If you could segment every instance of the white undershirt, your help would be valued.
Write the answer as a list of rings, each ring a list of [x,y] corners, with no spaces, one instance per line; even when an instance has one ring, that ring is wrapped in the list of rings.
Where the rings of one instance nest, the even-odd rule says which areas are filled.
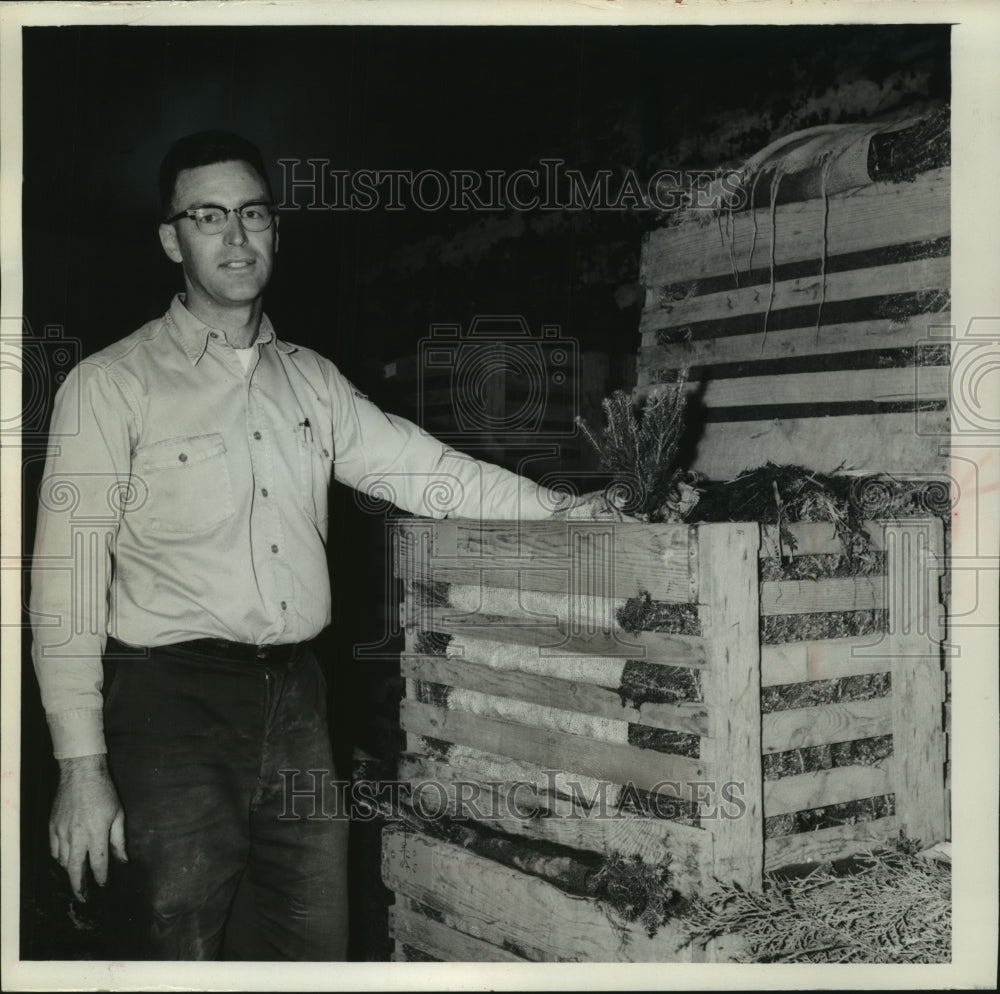
[[[256,354],[256,345],[250,346],[252,347],[241,349],[234,349],[242,364],[245,371],[248,370]]]

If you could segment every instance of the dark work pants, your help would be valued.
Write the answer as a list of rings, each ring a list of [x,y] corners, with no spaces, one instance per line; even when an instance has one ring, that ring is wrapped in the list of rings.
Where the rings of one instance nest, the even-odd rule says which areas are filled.
[[[251,892],[255,930],[252,945],[257,960],[341,960],[346,957],[347,822],[329,784],[334,777],[326,714],[325,683],[318,663],[308,645],[289,661],[269,662],[222,659],[176,645],[146,651],[146,658],[114,658],[114,643],[105,658],[105,725],[110,770],[124,807],[128,863],[118,875],[116,902],[121,920],[129,922],[128,953],[140,959],[218,959],[233,898],[241,882]],[[326,779],[328,792],[312,810],[301,802],[286,810],[290,770],[299,773],[298,784]]]

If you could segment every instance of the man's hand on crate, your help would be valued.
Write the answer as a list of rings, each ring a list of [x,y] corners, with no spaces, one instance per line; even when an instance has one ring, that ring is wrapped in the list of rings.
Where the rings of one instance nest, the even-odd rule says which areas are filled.
[[[627,514],[621,510],[620,502],[624,503],[624,496],[600,489],[574,498],[569,496],[566,506],[553,512],[550,516],[554,519],[565,519],[572,520],[629,522],[638,523],[638,519]]]

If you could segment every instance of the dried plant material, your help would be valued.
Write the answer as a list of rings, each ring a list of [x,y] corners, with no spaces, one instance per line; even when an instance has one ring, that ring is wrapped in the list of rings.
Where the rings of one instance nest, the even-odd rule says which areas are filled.
[[[606,856],[601,866],[588,880],[588,890],[603,906],[609,917],[624,936],[627,925],[637,921],[651,938],[673,916],[674,906],[680,896],[669,884],[670,876],[669,859],[655,865],[648,864],[638,855],[626,857],[617,851]]]
[[[695,899],[685,911],[683,922],[697,941],[704,942],[717,935],[740,934],[746,942],[745,962],[830,963],[942,963],[951,959],[951,878],[949,865],[912,852],[912,847],[901,843],[899,850],[861,855],[861,871],[839,875],[822,868],[802,878],[789,879],[767,874],[763,892],[750,892],[736,885],[725,884],[711,897]]]
[[[624,511],[642,520],[653,522],[681,521],[689,515],[699,499],[691,479],[676,462],[685,425],[687,372],[683,369],[674,383],[663,385],[648,397],[641,408],[636,406],[625,392],[617,391],[602,402],[606,424],[598,434],[580,417],[577,423],[598,454],[602,468],[612,474],[614,490]]]
[[[414,651],[423,655],[437,655],[442,656],[446,655],[447,646],[451,640],[452,636],[448,634],[424,630],[420,630],[416,635]]]
[[[700,635],[701,629],[696,605],[654,601],[648,591],[644,591],[628,599],[624,605],[616,611],[616,619],[623,631],[635,635],[643,631],[653,631],[670,634]]]

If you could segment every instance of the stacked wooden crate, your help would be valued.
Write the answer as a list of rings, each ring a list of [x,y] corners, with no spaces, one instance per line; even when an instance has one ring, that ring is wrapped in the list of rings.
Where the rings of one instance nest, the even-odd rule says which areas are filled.
[[[642,318],[637,392],[641,395],[689,366],[692,395],[704,426],[693,467],[720,481],[767,462],[805,466],[823,472],[862,472],[936,476],[947,472],[950,292],[950,168],[941,168],[918,175],[913,182],[877,182],[831,196],[711,216],[706,210],[680,224],[650,231],[641,250],[640,279],[647,292]]]
[[[790,534],[756,524],[655,525],[558,522],[436,522],[402,521],[396,536],[407,650],[401,663],[408,687],[400,715],[408,746],[399,768],[405,817],[384,830],[382,878],[397,898],[390,920],[398,957],[451,960],[656,961],[726,960],[726,941],[693,945],[680,917],[628,923],[628,911],[595,885],[610,863],[669,872],[669,886],[688,896],[705,892],[717,879],[760,888],[764,873],[791,864],[838,859],[902,833],[930,845],[946,836],[938,580],[943,557],[939,522],[921,519],[870,525],[877,566],[866,574],[795,580],[797,564],[835,559],[843,550],[830,524],[792,524]],[[823,621],[858,614],[871,617],[863,634],[843,637]],[[847,693],[851,683],[869,679],[866,693]],[[605,790],[606,810],[587,806]]]

